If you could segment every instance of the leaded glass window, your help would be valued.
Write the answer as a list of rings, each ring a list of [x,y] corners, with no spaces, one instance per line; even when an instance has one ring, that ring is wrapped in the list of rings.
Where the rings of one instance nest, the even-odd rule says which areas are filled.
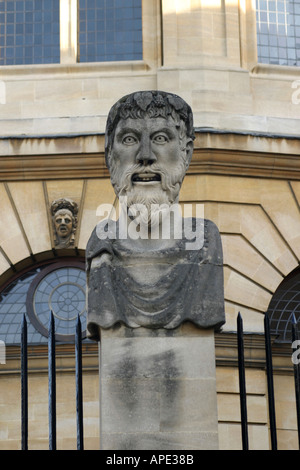
[[[300,321],[300,270],[298,269],[284,279],[274,294],[268,308],[268,313],[270,321],[270,325],[271,333],[277,336],[276,341],[281,342],[291,342],[292,337],[291,333],[293,316],[297,322]]]
[[[78,316],[81,320],[83,331],[86,327],[86,298],[85,293],[86,279],[84,262],[68,260],[67,261],[51,262],[31,269],[13,280],[0,292],[0,339],[7,344],[20,344],[21,325],[24,313],[29,321],[28,326],[28,342],[33,343],[42,343],[47,341],[50,312],[52,310],[55,321],[56,340],[67,342],[74,340],[75,329]]]
[[[0,65],[15,65],[60,63],[60,50],[65,38],[59,35],[68,30],[71,21],[71,29],[77,32],[78,53],[74,52],[74,56],[72,60],[80,62],[89,62],[141,60],[143,55],[142,44],[142,11],[141,0],[77,0],[77,15],[70,15],[70,3],[66,11],[60,7],[60,0],[0,0]],[[75,51],[76,47],[71,50]]]
[[[79,62],[138,60],[142,59],[142,21],[141,0],[79,0]]]
[[[0,0],[0,65],[42,64],[51,63],[60,63],[60,58],[59,15],[59,0]]]
[[[257,37],[258,59],[259,63],[264,63],[291,66],[300,66],[300,4],[299,0],[256,0]]]

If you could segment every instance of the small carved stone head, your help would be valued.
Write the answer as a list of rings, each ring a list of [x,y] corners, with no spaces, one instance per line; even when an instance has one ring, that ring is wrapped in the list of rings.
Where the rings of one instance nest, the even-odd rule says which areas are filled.
[[[51,207],[51,212],[53,227],[54,238],[55,246],[58,248],[64,248],[73,247],[75,242],[75,235],[77,226],[77,222],[78,206],[75,202],[65,198],[61,198],[52,202]]]

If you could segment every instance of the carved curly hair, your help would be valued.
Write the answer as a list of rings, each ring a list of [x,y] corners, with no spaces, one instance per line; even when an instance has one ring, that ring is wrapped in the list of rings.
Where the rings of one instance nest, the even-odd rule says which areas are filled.
[[[157,91],[143,91],[132,93],[123,97],[113,105],[108,115],[105,134],[105,156],[108,169],[110,165],[108,156],[113,142],[115,130],[120,119],[125,119],[130,118],[134,119],[143,118],[148,115],[151,118],[163,117],[164,118],[173,117],[175,121],[182,120],[185,124],[186,132],[188,137],[194,140],[193,114],[189,105],[180,97],[171,93],[155,90]]]
[[[61,209],[68,209],[73,215],[76,219],[78,212],[78,204],[73,201],[69,199],[63,198],[59,198],[61,199],[56,200],[51,203],[51,215],[54,216],[57,211]]]

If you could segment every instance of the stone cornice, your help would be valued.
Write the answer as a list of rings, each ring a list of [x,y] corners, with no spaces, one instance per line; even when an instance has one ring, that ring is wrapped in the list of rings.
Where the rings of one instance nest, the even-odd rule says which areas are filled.
[[[237,342],[237,337],[236,332],[223,332],[215,334],[215,340],[216,362],[217,367],[238,367]],[[244,333],[244,359],[246,368],[257,368],[266,370],[265,347],[264,334]],[[290,344],[275,343],[272,337],[272,352],[273,370],[275,374],[293,374],[293,366],[291,358],[292,353],[292,349]],[[28,355],[29,369],[30,373],[47,373],[48,349],[47,344],[42,345],[30,345],[28,349]],[[74,344],[57,344],[56,349],[57,358],[59,358],[57,369],[61,372],[74,372],[75,364],[74,360],[75,356]],[[1,365],[0,374],[19,374],[20,370],[20,346],[6,346],[6,365]],[[94,342],[89,342],[82,345],[84,371],[96,371],[98,367],[98,343]]]
[[[196,129],[195,147],[192,162],[189,169],[189,174],[215,174],[271,178],[300,180],[300,137],[289,135],[276,136],[265,134],[251,134],[229,131],[220,131],[212,129]],[[29,137],[19,138],[15,137],[0,139],[0,181],[16,181],[50,179],[105,178],[109,176],[104,162],[104,135],[84,135]]]
[[[107,74],[115,73],[119,75],[121,73],[144,73],[150,70],[150,66],[145,61],[141,60],[135,61],[102,62],[100,67],[98,62],[92,63],[58,64],[33,64],[29,67],[25,65],[1,66],[1,77],[14,81],[27,79],[37,80],[48,79],[56,79],[62,77],[68,78],[71,74],[77,76],[99,76]]]
[[[48,372],[48,345],[47,344],[33,345],[28,345],[28,369],[31,374]],[[56,343],[57,372],[75,372],[75,346],[71,343],[60,344]],[[20,374],[21,360],[21,351],[19,345],[6,346],[6,364],[1,365],[0,370],[0,376],[3,375]],[[98,344],[94,342],[82,343],[83,367],[83,371],[98,371]]]
[[[237,336],[236,332],[222,332],[215,335],[216,365],[220,367],[238,367],[238,353]],[[244,357],[245,367],[250,368],[258,368],[266,371],[265,334],[245,333],[243,338],[244,344]],[[291,375],[294,373],[292,359],[292,351],[291,344],[285,343],[275,343],[275,336],[271,336],[272,352],[272,366],[274,374],[286,374]]]

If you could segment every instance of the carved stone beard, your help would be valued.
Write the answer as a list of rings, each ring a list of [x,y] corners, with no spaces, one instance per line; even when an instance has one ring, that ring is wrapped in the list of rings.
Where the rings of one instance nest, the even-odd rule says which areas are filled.
[[[126,201],[128,209],[132,209],[132,215],[134,215],[133,209],[138,209],[144,207],[145,211],[139,210],[139,217],[137,221],[143,224],[155,226],[160,222],[161,210],[159,211],[157,206],[171,207],[175,202],[178,197],[182,182],[185,175],[186,167],[183,158],[175,172],[170,173],[163,170],[156,163],[152,164],[148,167],[143,167],[139,164],[135,164],[128,169],[125,174],[119,176],[117,167],[112,160],[111,167],[111,181],[118,198],[123,197],[127,197]],[[161,179],[161,184],[151,186],[151,189],[139,187],[132,183],[132,176],[140,173],[144,173],[147,169],[160,175]]]

